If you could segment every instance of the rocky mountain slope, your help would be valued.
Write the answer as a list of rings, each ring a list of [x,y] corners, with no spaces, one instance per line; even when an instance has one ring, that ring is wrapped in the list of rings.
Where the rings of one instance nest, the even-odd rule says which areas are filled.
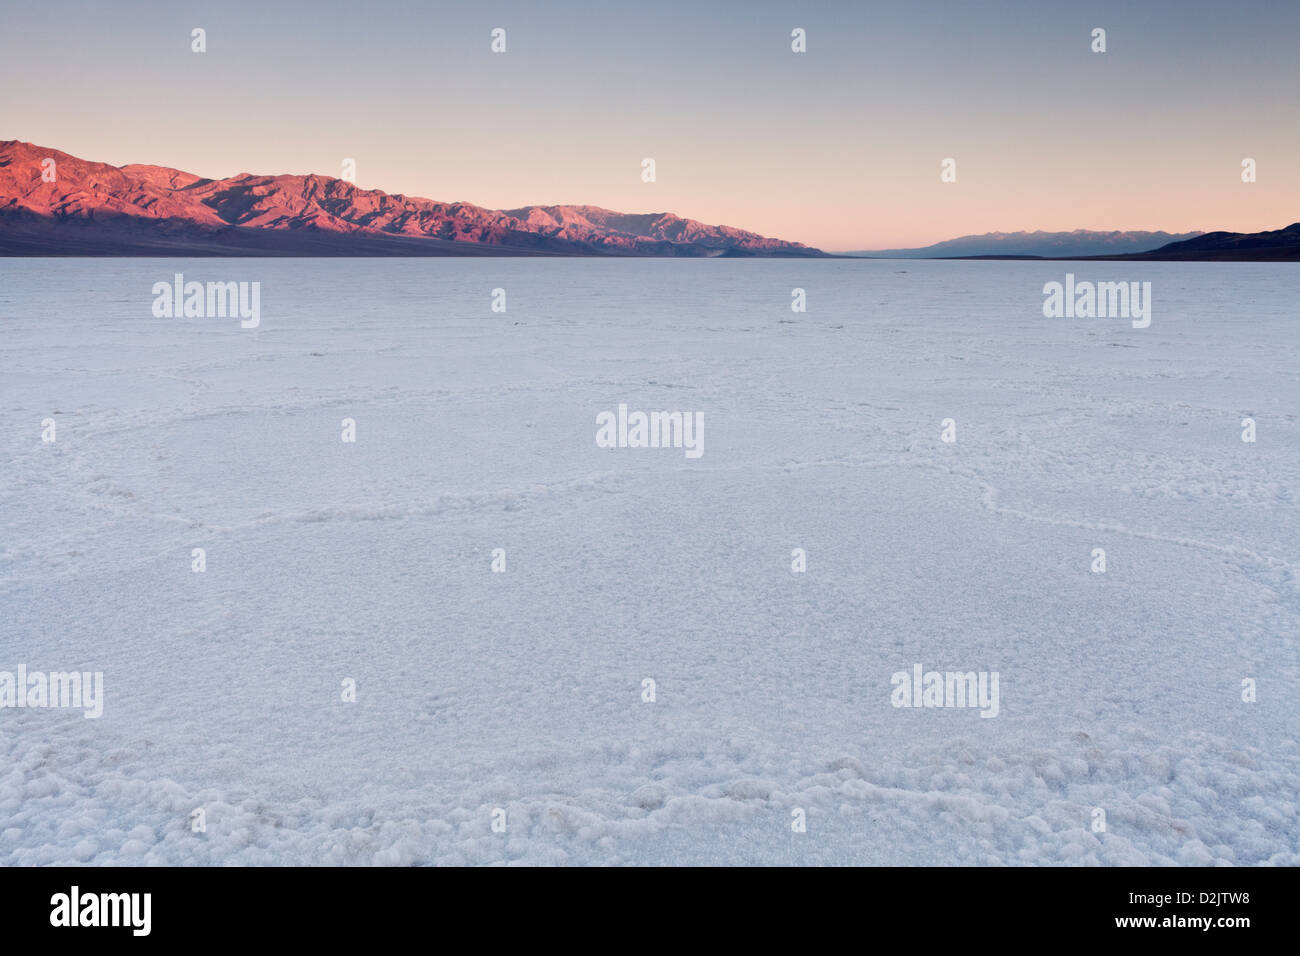
[[[727,226],[713,226],[667,213],[625,214],[586,205],[532,206],[509,210],[493,210],[462,202],[448,203],[360,188],[343,180],[317,175],[239,175],[224,179],[207,179],[176,169],[147,165],[110,166],[23,142],[0,141],[0,254],[17,255],[512,255],[525,254],[667,256],[821,256],[820,250]],[[53,182],[42,178],[53,159]]]

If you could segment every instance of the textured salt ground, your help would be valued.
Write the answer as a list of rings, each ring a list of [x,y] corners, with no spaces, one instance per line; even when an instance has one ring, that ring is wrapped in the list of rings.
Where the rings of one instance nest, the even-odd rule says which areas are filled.
[[[1046,321],[1038,311],[1050,264],[761,263],[348,263],[149,263],[3,263],[5,496],[0,501],[1,667],[103,669],[109,699],[99,722],[64,712],[0,712],[0,861],[236,862],[1296,863],[1298,858],[1296,483],[1296,279],[1278,267],[1152,267],[1158,306],[1152,327]],[[167,324],[149,317],[147,290],[158,272],[263,280],[265,323],[255,334],[216,319]],[[594,413],[618,404],[705,411],[705,456],[595,448]],[[889,676],[913,665],[1001,672],[1001,715],[891,708]],[[58,409],[59,443],[37,442],[39,419]],[[485,289],[510,289],[508,315],[489,314]],[[789,313],[789,288],[809,288],[811,312]],[[940,418],[958,419],[958,445],[938,442]],[[789,573],[790,548],[808,549],[809,574]],[[508,574],[487,571],[492,547],[508,548]],[[1240,702],[1241,677],[1259,679],[1260,703]],[[1087,573],[1094,546],[1108,549],[1108,574]],[[1239,419],[1259,420],[1260,442],[1240,443]],[[338,442],[340,418],[358,420],[358,444]],[[208,549],[208,572],[189,573],[189,548]],[[338,700],[342,676],[358,679],[357,704]],[[791,808],[808,811],[809,833],[790,833]],[[507,834],[488,828],[495,806],[509,811]],[[189,832],[193,808],[207,810],[207,834]],[[1092,808],[1107,809],[1108,832],[1090,832]],[[645,676],[658,681],[654,705],[639,700]]]

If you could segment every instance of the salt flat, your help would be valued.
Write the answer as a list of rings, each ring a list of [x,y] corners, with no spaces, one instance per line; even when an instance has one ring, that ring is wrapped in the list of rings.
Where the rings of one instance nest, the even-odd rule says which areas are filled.
[[[0,709],[0,863],[1077,863],[1106,864],[1299,863],[1300,460],[1300,273],[1287,265],[1042,262],[530,260],[0,260],[0,669],[104,672],[103,717],[68,709]],[[195,280],[261,282],[261,324],[245,330],[237,318],[155,319],[150,286],[179,272]],[[1151,281],[1152,321],[1044,318],[1042,286],[1069,271],[1083,279]],[[597,414],[619,407],[703,413],[705,451],[597,447]],[[999,710],[893,707],[890,676],[915,667],[1000,674]],[[808,312],[790,311],[794,287],[806,289]],[[507,290],[507,312],[490,311],[494,288]],[[1092,573],[1093,548],[1106,550],[1107,572]],[[806,551],[807,572],[791,573],[794,548]],[[356,443],[340,441],[343,419],[356,422]],[[1257,441],[1240,440],[1245,417],[1256,421]],[[57,440],[41,441],[43,419],[56,420]],[[956,443],[941,441],[942,420],[955,421]]]

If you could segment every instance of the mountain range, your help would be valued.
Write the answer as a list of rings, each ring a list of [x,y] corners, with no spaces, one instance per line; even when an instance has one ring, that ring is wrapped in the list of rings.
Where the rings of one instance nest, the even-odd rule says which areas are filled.
[[[819,249],[727,226],[713,226],[667,213],[627,214],[587,205],[538,205],[498,211],[463,202],[448,203],[360,188],[342,179],[316,175],[240,175],[215,180],[168,167],[135,164],[116,167],[75,157],[60,151],[15,140],[0,142],[0,256],[453,256],[484,255],[722,257],[829,257]],[[1100,231],[989,233],[958,238],[919,248],[856,252],[842,255],[888,258],[997,258],[1300,261],[1300,222],[1282,229],[1259,233]]]
[[[1176,234],[1159,231],[1105,231],[1076,230],[1067,232],[991,232],[978,235],[968,235],[917,248],[854,252],[848,255],[888,258],[1017,257],[1081,257],[1119,255],[1151,251],[1171,243],[1202,236],[1201,231]]]
[[[1120,231],[1104,232],[1099,231],[990,233],[962,237],[919,248],[840,253],[847,256],[912,259],[935,258],[998,259],[1190,261],[1300,261],[1300,222],[1280,229],[1255,233],[1196,232],[1179,235],[1162,232]]]
[[[345,180],[317,175],[243,175],[213,180],[176,169],[149,165],[111,166],[17,140],[0,143],[0,255],[291,255],[295,256],[574,255],[730,257],[827,255],[819,250],[728,226],[713,226],[667,213],[625,214],[586,205],[529,206],[497,211],[462,202],[448,203],[360,188]]]

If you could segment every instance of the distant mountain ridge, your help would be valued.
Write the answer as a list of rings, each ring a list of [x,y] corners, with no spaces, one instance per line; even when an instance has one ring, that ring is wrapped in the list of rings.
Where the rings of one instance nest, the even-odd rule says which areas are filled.
[[[173,168],[135,164],[116,167],[18,141],[0,141],[0,255],[585,255],[705,257],[824,256],[820,250],[727,226],[713,226],[667,213],[625,214],[586,205],[528,206],[510,210],[491,210],[464,202],[448,203],[359,188],[344,180],[316,175],[241,175],[211,180]],[[55,181],[42,180],[42,162],[54,159]]]
[[[894,258],[959,258],[982,259],[1013,258],[1056,260],[1225,261],[1300,262],[1300,222],[1280,229],[1255,233],[1237,233],[1222,231],[1207,233],[1198,232],[1151,249],[1122,252],[1125,243],[1142,244],[1147,242],[1134,237],[1169,237],[1168,233],[1091,233],[1081,230],[1071,233],[992,233],[981,236],[964,237],[918,250],[899,250],[841,254]],[[1084,239],[1072,247],[1068,242],[1052,247],[1052,254],[1014,251],[1016,237],[1039,235],[1051,237],[1092,236],[1126,238],[1109,240],[1103,252],[1092,251],[1092,239]],[[982,240],[988,237],[1010,238],[1014,244],[1002,246],[961,245],[967,240]],[[965,251],[982,247],[985,251]],[[927,255],[902,255],[909,252]]]
[[[942,258],[971,256],[1086,257],[1149,252],[1173,242],[1191,239],[1204,235],[1199,231],[1177,234],[1160,231],[1094,231],[1081,229],[1067,232],[1021,231],[1011,233],[993,232],[977,235],[968,235],[917,248],[854,252],[845,255],[891,258]]]

